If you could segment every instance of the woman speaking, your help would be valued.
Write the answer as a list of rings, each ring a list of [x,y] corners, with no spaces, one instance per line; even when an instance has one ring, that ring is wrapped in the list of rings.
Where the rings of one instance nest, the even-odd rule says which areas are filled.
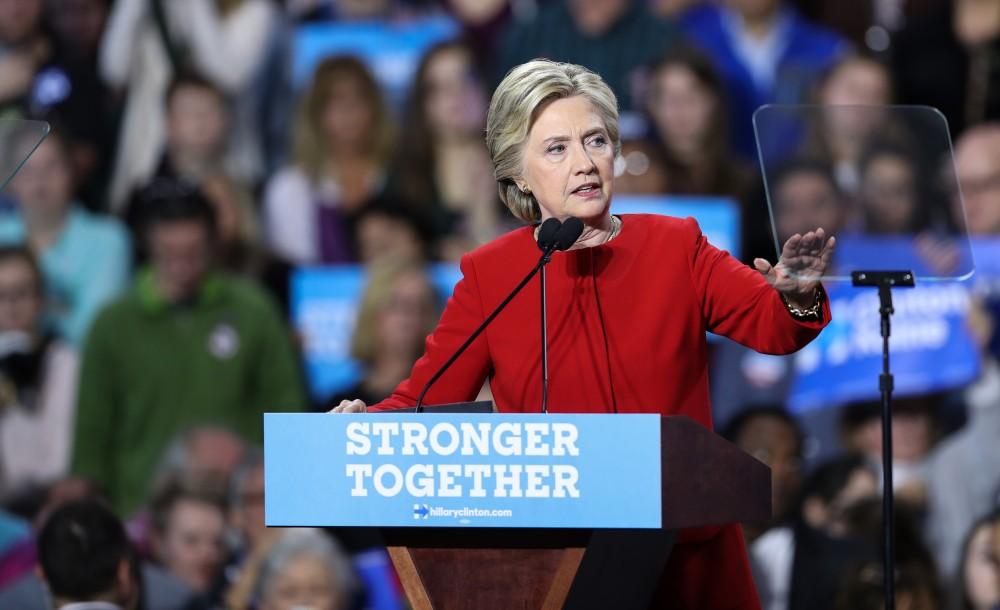
[[[789,238],[776,266],[757,258],[755,271],[708,243],[694,220],[650,215],[612,215],[613,167],[620,145],[615,95],[600,77],[581,66],[538,60],[515,67],[499,85],[490,104],[486,134],[501,198],[517,218],[529,223],[464,256],[461,265],[463,276],[411,374],[387,399],[371,407],[358,400],[341,402],[333,412],[351,412],[413,406],[427,382],[535,264],[540,254],[536,241],[539,221],[577,217],[585,226],[579,238],[567,251],[554,253],[547,269],[548,410],[554,412],[638,412],[688,416],[710,428],[706,331],[720,334],[763,353],[788,354],[808,344],[831,318],[819,281],[833,253],[834,237],[827,239],[822,228]],[[510,303],[426,393],[426,404],[439,404],[472,400],[488,378],[498,411],[538,412],[542,399],[539,282],[532,282]],[[737,525],[683,531],[665,569],[658,597],[683,608],[759,608],[742,535]]]

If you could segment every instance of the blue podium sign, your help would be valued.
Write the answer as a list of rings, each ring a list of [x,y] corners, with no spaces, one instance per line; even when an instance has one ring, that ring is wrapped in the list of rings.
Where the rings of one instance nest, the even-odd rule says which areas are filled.
[[[302,414],[270,413],[264,415],[265,451],[265,523],[270,526],[490,527],[532,528],[659,528],[661,524],[660,417],[654,414]]]

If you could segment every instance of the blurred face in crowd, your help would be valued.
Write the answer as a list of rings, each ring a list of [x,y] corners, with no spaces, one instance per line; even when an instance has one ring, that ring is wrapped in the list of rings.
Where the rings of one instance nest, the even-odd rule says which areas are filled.
[[[852,473],[844,486],[829,503],[824,502],[822,498],[813,496],[806,499],[803,506],[803,518],[811,527],[826,532],[830,537],[840,538],[849,534],[849,526],[845,519],[847,509],[860,501],[875,497],[879,494],[879,483],[874,473],[869,468],[861,467]]]
[[[353,78],[341,78],[332,84],[320,118],[321,128],[330,146],[335,149],[356,151],[366,149],[374,131],[374,112],[370,105],[370,101],[365,95],[361,84]]]
[[[597,36],[607,31],[625,11],[633,0],[568,0],[567,4],[576,27],[585,34]]]
[[[0,333],[21,332],[32,335],[36,332],[42,311],[43,303],[40,281],[32,267],[24,260],[12,257],[0,261]]]
[[[38,31],[43,5],[43,0],[0,0],[0,42],[8,44],[17,44],[25,41],[27,37]]]
[[[840,201],[836,190],[829,177],[820,172],[801,170],[789,173],[779,182],[772,195],[775,208],[775,220],[777,227],[779,242],[783,242],[796,233],[801,234],[821,226],[829,234],[837,234],[842,221],[842,213]]]
[[[47,13],[50,20],[61,38],[79,49],[95,52],[99,45],[107,15],[108,7],[108,0],[49,0]]]
[[[917,205],[916,178],[915,169],[907,159],[899,155],[888,152],[873,157],[863,170],[861,178],[861,193],[866,215],[869,222],[868,231],[886,234],[896,234],[905,233],[913,229],[912,224]]]
[[[788,422],[778,417],[764,414],[754,417],[746,425],[736,440],[736,444],[745,451],[770,467],[772,474],[772,506],[774,515],[783,514],[799,487],[801,480],[801,449],[796,431]]]
[[[820,92],[820,103],[827,105],[863,105],[870,106],[885,105],[891,102],[891,85],[890,76],[886,68],[873,60],[862,58],[853,58],[844,61],[828,76]]]
[[[339,595],[330,568],[323,559],[310,554],[301,554],[290,560],[282,571],[276,575],[271,585],[264,595],[262,610],[293,610],[307,608],[311,610],[340,610]]]
[[[875,130],[884,124],[885,111],[879,107],[892,103],[891,79],[888,70],[877,62],[863,58],[851,58],[843,61],[829,74],[819,90],[818,103],[827,106],[862,106],[866,108],[853,108],[843,107],[826,111],[825,120],[828,137],[850,138],[857,142],[863,142]]]
[[[225,429],[219,428],[204,428],[193,431],[188,439],[187,447],[189,475],[198,481],[216,481],[224,486],[242,458],[245,448],[242,440],[233,433]]]
[[[903,411],[892,415],[893,455],[894,459],[904,463],[922,461],[929,452],[933,443],[933,423],[931,417],[925,413],[913,413]]]
[[[174,302],[195,296],[211,264],[211,241],[209,228],[200,220],[178,220],[176,221],[160,222],[150,228],[148,235],[150,253],[154,277],[159,290],[166,299]]]
[[[1000,601],[1000,559],[992,545],[992,538],[998,526],[996,522],[981,524],[971,536],[964,560],[963,583],[966,594],[975,610],[992,610]]]
[[[519,188],[528,188],[540,205],[542,219],[574,216],[583,220],[596,219],[605,215],[611,203],[613,185],[615,150],[602,117],[587,99],[581,96],[573,96],[552,101],[542,108],[530,129],[522,151],[522,177],[518,182]]]
[[[209,588],[221,570],[224,559],[224,515],[219,507],[190,498],[181,498],[172,507],[167,519],[166,528],[155,541],[158,557],[166,569],[195,591],[204,592]]]
[[[248,549],[255,549],[266,533],[264,514],[264,467],[261,463],[243,480],[233,507],[230,518],[232,526],[241,534],[246,542]]]
[[[1000,234],[1000,129],[990,127],[979,132],[975,127],[959,140],[955,154],[955,162],[967,220],[967,228],[970,234]],[[953,207],[956,217],[961,217],[961,200],[954,196]]]
[[[962,44],[968,47],[977,47],[988,43],[1000,35],[1000,2],[993,0],[956,0],[953,4],[953,26],[955,35]]]
[[[11,181],[8,187],[18,203],[26,221],[52,222],[62,219],[68,209],[72,192],[72,181],[70,164],[61,145],[54,140],[46,139],[38,146]],[[30,148],[26,146],[23,151],[24,156],[28,154]]]
[[[426,68],[426,80],[427,94],[424,110],[433,133],[442,138],[467,137],[471,135],[479,136],[485,121],[486,103],[481,87],[474,74],[472,60],[467,52],[459,48],[448,48],[436,54]]]
[[[368,213],[358,222],[357,231],[359,248],[361,261],[367,265],[384,260],[420,260],[423,256],[420,239],[413,227],[403,220],[384,214]]]
[[[901,411],[892,415],[893,459],[902,463],[911,463],[919,461],[924,458],[932,446],[933,434],[933,422],[928,413]],[[874,416],[859,423],[850,431],[848,442],[853,449],[875,459],[881,459],[882,443],[882,427],[880,417]]]
[[[174,151],[185,155],[209,158],[221,153],[225,140],[226,118],[223,102],[215,91],[194,85],[186,85],[178,88],[173,94],[169,102],[168,113],[168,146]]]
[[[673,152],[690,153],[699,149],[705,142],[717,101],[692,71],[685,66],[677,64],[670,64],[653,75],[651,83],[650,100],[648,109],[661,139]]]
[[[435,315],[434,295],[433,288],[422,273],[414,271],[402,274],[395,282],[380,314],[379,323],[379,336],[380,350],[390,353],[419,355],[426,335]]]

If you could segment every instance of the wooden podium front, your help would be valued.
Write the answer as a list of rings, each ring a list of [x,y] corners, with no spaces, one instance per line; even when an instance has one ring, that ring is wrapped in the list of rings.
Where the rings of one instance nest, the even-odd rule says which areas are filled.
[[[543,506],[519,497],[516,523],[494,525],[488,521],[464,520],[463,526],[432,526],[420,499],[403,497],[395,486],[385,499],[367,489],[359,492],[360,478],[351,479],[356,492],[328,492],[343,476],[343,465],[333,462],[329,472],[315,468],[316,461],[331,462],[328,454],[337,454],[340,435],[330,442],[321,426],[341,426],[348,416],[319,415],[325,419],[302,420],[316,415],[268,413],[265,417],[265,508],[267,525],[379,527],[409,601],[415,610],[606,609],[647,609],[651,603],[679,529],[770,519],[770,469],[687,417],[636,416],[643,425],[633,427],[634,440],[592,424],[600,421],[608,429],[630,415],[451,415],[452,421],[500,422],[581,421],[581,446],[600,453],[596,462],[581,456],[561,458],[579,466],[581,481],[592,474],[605,481],[593,510],[579,511],[567,502],[566,523],[583,518],[587,527],[558,527],[562,521],[539,507],[536,520],[528,506]],[[654,463],[659,456],[658,477],[644,478],[640,489],[631,476],[633,470],[649,470],[649,464],[637,465],[634,456],[616,461],[618,455],[635,456],[636,445],[645,445],[641,454]],[[353,422],[438,421],[423,415],[401,414],[362,415]],[[630,526],[629,514],[659,504],[658,515]],[[397,516],[407,502],[413,502],[413,518]],[[386,444],[370,443],[367,449],[372,456]],[[389,512],[379,512],[389,501],[396,502]]]

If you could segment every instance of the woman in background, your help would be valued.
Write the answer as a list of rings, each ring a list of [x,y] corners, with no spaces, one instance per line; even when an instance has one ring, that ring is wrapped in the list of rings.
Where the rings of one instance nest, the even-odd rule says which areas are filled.
[[[391,145],[391,132],[379,85],[366,67],[356,57],[329,57],[316,67],[312,84],[302,97],[293,128],[293,159],[291,164],[278,171],[267,185],[264,198],[265,241],[275,254],[294,265],[346,262],[356,259],[352,218],[368,200],[381,192],[385,182],[385,167]]]
[[[649,89],[646,106],[653,139],[659,142],[667,168],[667,182],[670,193],[688,195],[724,195],[740,200],[746,193],[752,172],[731,154],[727,124],[727,111],[722,83],[711,62],[695,49],[680,47],[664,56],[649,68]]]
[[[433,329],[439,316],[437,297],[421,262],[398,261],[385,261],[370,269],[368,284],[362,297],[351,343],[351,356],[365,366],[364,378],[359,384],[334,399],[325,401],[323,405],[339,402],[342,397],[357,397],[373,403],[390,395],[395,387],[407,376],[423,349],[424,339]]]
[[[501,210],[488,152],[482,140],[487,105],[482,77],[475,64],[472,52],[464,43],[453,41],[434,46],[424,57],[418,69],[407,110],[405,129],[401,134],[400,153],[392,182],[400,197],[408,200],[430,229],[441,259],[456,260],[466,252],[498,235]]]

